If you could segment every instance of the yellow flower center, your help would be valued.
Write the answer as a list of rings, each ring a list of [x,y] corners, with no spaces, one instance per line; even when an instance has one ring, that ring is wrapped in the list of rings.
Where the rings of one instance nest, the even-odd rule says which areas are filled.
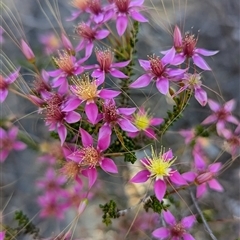
[[[80,99],[85,101],[94,100],[94,98],[96,98],[98,94],[97,93],[97,85],[95,80],[93,81],[91,81],[88,74],[84,74],[82,78],[78,78],[77,80],[73,78],[72,77],[72,81],[75,85],[75,88],[72,89],[73,93],[80,98]]]
[[[156,154],[152,147],[152,157],[147,156],[147,162],[143,162],[144,166],[151,172],[150,176],[153,180],[155,177],[157,181],[159,179],[163,180],[164,177],[170,176],[171,169],[170,166],[175,162],[176,158],[168,159],[166,159],[163,155],[163,149],[161,148],[159,155]]]
[[[142,114],[143,113],[138,113],[134,115],[134,123],[136,127],[140,130],[145,130],[149,127],[150,123],[150,119],[147,114],[148,113]]]
[[[100,159],[100,155],[98,151],[94,147],[90,146],[88,147],[82,148],[81,151],[82,155],[82,159],[81,166],[85,166],[96,167],[94,166],[98,165]]]

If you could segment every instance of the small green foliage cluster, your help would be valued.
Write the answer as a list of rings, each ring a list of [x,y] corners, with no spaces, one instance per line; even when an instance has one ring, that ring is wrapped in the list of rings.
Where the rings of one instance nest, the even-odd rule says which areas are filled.
[[[17,227],[13,228],[8,226],[4,227],[5,228],[4,230],[6,231],[5,240],[15,239],[19,239],[18,237],[21,235],[32,235],[33,239],[37,239],[39,235],[39,230],[29,219],[22,211],[17,211],[16,210],[14,219],[17,223]]]
[[[112,200],[110,200],[109,203],[107,203],[103,205],[100,204],[99,206],[102,210],[103,211],[102,222],[108,226],[113,223],[111,219],[115,219],[119,217],[119,216],[117,208],[117,204]]]
[[[161,202],[157,199],[155,195],[153,195],[145,202],[144,207],[145,211],[148,212],[150,208],[151,209],[155,212],[160,214],[162,211],[163,209],[165,212],[170,205],[166,204],[162,201]]]

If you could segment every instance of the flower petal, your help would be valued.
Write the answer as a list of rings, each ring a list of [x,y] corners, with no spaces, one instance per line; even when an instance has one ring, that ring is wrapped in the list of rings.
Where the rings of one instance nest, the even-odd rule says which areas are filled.
[[[65,119],[66,122],[70,123],[74,123],[78,122],[81,118],[81,115],[78,113],[74,111],[70,112],[69,112],[64,119]]]
[[[205,49],[199,48],[197,48],[193,51],[196,53],[198,53],[204,56],[211,56],[216,54],[220,51],[210,51]]]
[[[121,92],[119,91],[104,89],[103,89],[99,92],[99,96],[104,99],[111,99],[119,95]]]
[[[84,147],[92,146],[93,144],[93,139],[91,135],[86,131],[84,129],[80,128],[80,132],[81,136],[82,144]]]
[[[159,228],[153,231],[152,234],[154,237],[159,238],[161,239],[166,238],[170,236],[170,230],[164,227],[160,227],[162,228]]]
[[[213,179],[209,181],[208,182],[210,188],[220,192],[224,191],[223,187],[221,185],[216,179]]]
[[[100,165],[104,171],[112,173],[118,173],[118,170],[116,165],[112,159],[108,158],[104,158],[101,162]]]
[[[185,217],[181,220],[181,224],[182,224],[184,228],[188,229],[191,228],[196,221],[196,217],[193,215]]]
[[[117,121],[122,130],[126,131],[127,132],[136,132],[139,130],[127,119],[120,119]]]
[[[126,15],[120,15],[119,17],[119,14],[116,21],[116,25],[117,31],[120,37],[121,36],[122,36],[126,30],[127,28],[128,23],[128,19]]]
[[[166,189],[167,187],[165,182],[159,179],[159,180],[156,181],[154,185],[154,189],[156,196],[159,201],[163,201],[162,200],[166,192]]]
[[[57,128],[58,133],[61,143],[62,146],[66,138],[67,134],[67,130],[65,126],[61,124],[58,128],[58,130]]]
[[[172,226],[176,224],[176,219],[175,218],[169,210],[165,211],[163,211],[164,220],[167,221],[165,222]]]
[[[195,240],[195,239],[191,234],[185,233],[186,234],[182,234],[184,235],[182,236],[184,240]]]
[[[202,184],[198,186],[197,185],[197,190],[196,197],[199,198],[203,196],[207,190],[207,188],[206,183],[204,183]]]
[[[120,71],[116,69],[112,68],[111,69],[109,72],[113,77],[120,78],[127,78],[129,77]]]
[[[139,22],[148,22],[148,21],[143,15],[136,11],[131,11],[130,14],[133,19]]]
[[[148,86],[151,80],[151,76],[149,74],[145,74],[143,75],[138,78],[137,79],[136,81],[131,84],[130,83],[130,88],[140,88]]]
[[[207,95],[206,91],[205,91],[201,88],[196,88],[195,91],[194,95],[196,99],[201,105],[201,106],[205,106],[207,103]]]
[[[139,183],[146,182],[149,178],[150,172],[147,170],[142,170],[136,174],[130,181],[131,182],[135,183]]]
[[[168,92],[169,88],[169,82],[167,78],[158,78],[157,83],[156,81],[156,86],[160,93],[164,94],[165,96]]]
[[[103,151],[107,149],[109,147],[111,139],[111,129],[107,127],[102,126],[99,131],[98,141],[98,145],[97,145],[99,149],[99,150]]]
[[[192,56],[193,61],[195,65],[204,70],[211,70],[211,69],[208,64],[207,64],[203,58],[196,54]]]
[[[181,186],[182,185],[187,185],[187,182],[185,180],[178,171],[174,171],[169,178],[170,178],[171,181],[177,185]]]
[[[87,103],[85,107],[85,112],[87,116],[89,121],[93,124],[95,124],[97,119],[98,113],[98,108],[96,104],[94,103]]]

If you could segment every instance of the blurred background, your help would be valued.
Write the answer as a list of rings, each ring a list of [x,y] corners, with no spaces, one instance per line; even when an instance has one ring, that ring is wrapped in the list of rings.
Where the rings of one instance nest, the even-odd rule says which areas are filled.
[[[223,102],[233,99],[238,103],[234,113],[239,117],[240,101],[239,93],[240,87],[240,60],[239,51],[240,41],[239,14],[240,10],[239,1],[235,0],[209,0],[167,1],[145,0],[146,10],[143,14],[149,18],[149,22],[141,25],[139,34],[138,51],[138,58],[145,59],[147,55],[154,53],[159,56],[161,51],[166,50],[171,46],[173,29],[176,24],[184,31],[190,31],[199,36],[198,46],[210,50],[219,50],[218,54],[213,57],[208,57],[207,61],[212,68],[212,72],[204,72],[203,77],[203,83],[209,88],[208,97]],[[42,50],[43,42],[43,36],[52,33],[53,29],[60,35],[61,31],[54,15],[59,13],[59,19],[70,39],[76,47],[78,40],[74,34],[74,27],[80,21],[70,22],[65,20],[71,15],[72,8],[69,1],[1,0],[1,24],[6,31],[3,35],[4,41],[1,46],[1,66],[4,72],[6,59],[5,54],[12,62],[16,66],[25,60],[20,51],[12,41],[10,36],[19,42],[19,39],[25,36],[36,55],[41,54],[43,61],[38,64],[47,69],[52,69],[51,61]],[[146,217],[141,209],[138,214],[138,208],[131,211],[125,216],[115,221],[111,228],[105,227],[101,222],[101,212],[98,205],[107,201],[112,197],[122,209],[136,205],[144,191],[141,187],[126,183],[134,173],[129,173],[126,169],[134,172],[136,169],[126,165],[116,179],[102,173],[96,195],[81,217],[77,226],[74,231],[77,238],[87,240],[101,240],[122,239],[133,222],[132,230],[126,239],[154,239],[151,235],[151,231],[157,227],[155,220],[156,216]],[[11,226],[13,212],[20,209],[26,213],[41,230],[42,236],[47,237],[54,236],[59,233],[74,219],[75,213],[70,211],[63,221],[49,220],[40,219],[38,215],[40,209],[35,200],[39,193],[35,185],[35,180],[44,176],[44,165],[37,161],[38,153],[31,149],[20,152],[12,152],[6,161],[1,165],[0,192],[0,220]],[[236,240],[240,235],[240,228],[239,224],[240,216],[240,172],[239,157],[232,162],[231,166],[219,176],[219,180],[224,187],[224,193],[211,192],[199,201],[199,205],[208,210],[212,210],[214,214],[214,219],[209,225],[219,240]],[[1,116],[11,116],[22,131],[27,132],[37,144],[49,141],[49,134],[40,115],[36,113],[37,108],[23,98],[10,93],[7,99],[1,106]],[[208,107],[202,108],[194,98],[183,116],[170,130],[163,140],[165,146],[174,150],[184,148],[183,141],[177,131],[184,128],[190,128],[205,119],[210,112]],[[171,104],[162,96],[156,95],[154,89],[150,88],[139,91],[132,91],[133,105],[141,106],[143,105],[151,109],[157,117],[163,117],[167,109],[171,109]],[[219,157],[222,147],[222,143],[207,142],[209,155],[212,160],[217,159],[223,163],[231,160],[231,156],[225,152]],[[196,239],[210,239],[203,225],[199,224],[193,230]],[[33,77],[29,72],[29,66],[24,63],[21,74],[28,84],[32,83]],[[184,161],[191,161],[189,152],[182,150],[179,157]],[[194,212],[194,208],[186,193],[181,194],[189,206]],[[136,65],[136,78],[142,74],[141,68]],[[141,219],[145,221],[148,230],[144,231]],[[20,84],[21,89],[28,91],[24,84]],[[134,223],[134,216],[141,216]],[[189,214],[190,213],[186,211],[179,214]],[[31,239],[31,237],[25,237],[20,239]],[[143,155],[140,151],[139,156]]]

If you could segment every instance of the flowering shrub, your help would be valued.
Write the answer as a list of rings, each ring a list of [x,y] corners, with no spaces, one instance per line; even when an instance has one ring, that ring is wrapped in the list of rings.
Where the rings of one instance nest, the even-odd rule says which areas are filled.
[[[57,1],[53,5],[47,3],[48,8],[54,13],[60,28],[44,33],[38,33],[39,41],[36,48],[25,35],[17,36],[5,19],[0,29],[0,41],[3,45],[10,40],[22,51],[18,61],[11,60],[3,50],[3,67],[0,74],[0,101],[3,106],[8,106],[11,96],[23,97],[42,121],[47,135],[47,140],[43,140],[41,134],[35,138],[26,131],[20,120],[33,114],[28,112],[22,117],[2,113],[0,121],[0,161],[3,167],[14,163],[12,157],[16,151],[35,151],[40,155],[35,159],[31,159],[40,171],[42,176],[29,182],[37,191],[38,196],[30,197],[34,205],[39,211],[31,220],[21,211],[16,211],[13,224],[0,220],[0,239],[17,239],[27,234],[36,239],[87,239],[84,230],[84,220],[91,223],[98,217],[98,225],[102,220],[103,237],[91,235],[89,239],[177,239],[191,240],[197,239],[199,227],[203,225],[211,239],[217,239],[208,224],[214,220],[214,214],[207,215],[203,206],[198,205],[213,191],[223,194],[225,185],[221,183],[221,174],[239,157],[240,141],[240,117],[235,113],[236,101],[232,100],[218,102],[217,97],[220,93],[203,84],[205,74],[212,71],[210,55],[214,59],[218,57],[218,50],[201,48],[201,44],[193,33],[187,32],[177,24],[171,24],[172,41],[168,50],[161,47],[154,53],[149,52],[145,59],[140,59],[143,43],[137,44],[141,37],[142,27],[150,25],[153,20],[148,14],[152,10],[141,0],[111,0],[107,1],[93,0],[73,0],[71,16],[61,21]],[[186,111],[196,104],[208,111],[207,104],[212,112],[205,118],[200,118],[187,129],[179,127]],[[51,229],[48,237],[38,222],[48,223],[49,219],[65,224],[58,232]],[[209,154],[220,142],[225,143],[220,147],[231,155],[231,161],[222,160]],[[2,8],[14,25],[21,28],[20,19],[15,18],[9,7],[2,2]],[[158,105],[147,107],[147,102],[156,97],[164,100],[161,110],[157,111]],[[71,24],[75,36],[66,33],[64,22]],[[111,225],[116,234],[112,238],[106,234]],[[99,205],[95,215],[85,213]],[[133,99],[136,92],[145,102]],[[180,139],[177,145],[171,134],[174,130],[175,139]],[[30,84],[27,75],[32,75],[34,80]],[[184,154],[182,149],[187,149],[190,154]],[[37,1],[40,7],[44,11],[41,3]],[[129,217],[134,212],[135,218]]]

